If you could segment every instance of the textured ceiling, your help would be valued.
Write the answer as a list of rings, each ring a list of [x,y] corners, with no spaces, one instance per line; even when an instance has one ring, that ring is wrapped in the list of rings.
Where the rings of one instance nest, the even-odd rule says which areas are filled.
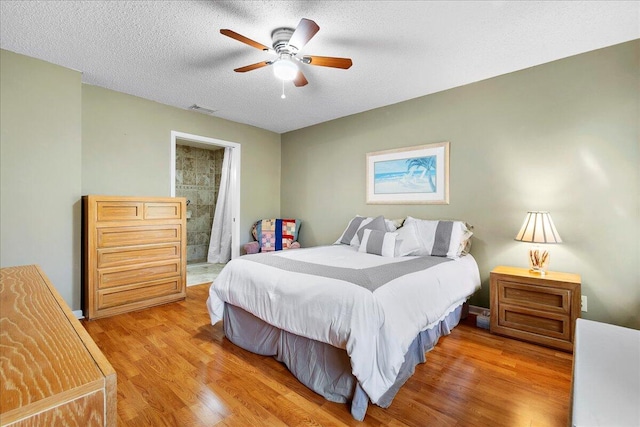
[[[4,1],[0,2],[0,47],[80,71],[84,82],[182,108],[195,104],[216,110],[215,116],[281,133],[481,80],[588,51],[640,38],[640,2],[592,1],[495,1],[479,2],[417,1]],[[298,89],[290,82],[285,84],[286,99],[281,99],[282,83],[273,76],[271,66],[242,74],[233,72],[234,68],[274,58],[269,54],[219,34],[219,29],[228,28],[270,47],[270,34],[276,27],[295,27],[302,17],[314,20],[321,29],[302,50],[302,54],[353,58],[353,66],[348,70],[301,65],[309,85]]]

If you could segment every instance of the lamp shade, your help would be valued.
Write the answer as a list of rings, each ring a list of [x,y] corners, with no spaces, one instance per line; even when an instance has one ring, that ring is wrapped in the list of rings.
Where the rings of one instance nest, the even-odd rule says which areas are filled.
[[[555,227],[549,212],[533,211],[529,211],[526,216],[523,224],[520,230],[516,235],[515,240],[524,242],[539,243],[561,243],[562,241]]]
[[[297,65],[290,60],[291,59],[282,58],[273,63],[273,70],[276,77],[280,79],[285,81],[289,81],[294,80],[298,73],[298,69]]]

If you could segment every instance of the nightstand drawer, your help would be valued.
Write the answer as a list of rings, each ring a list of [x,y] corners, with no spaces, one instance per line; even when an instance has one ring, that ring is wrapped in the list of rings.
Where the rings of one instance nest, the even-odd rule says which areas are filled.
[[[557,313],[561,313],[566,314],[570,312],[570,298],[571,290],[565,289],[512,282],[507,280],[497,280],[497,287],[501,304],[520,306]]]
[[[498,326],[514,330],[523,331],[569,341],[571,340],[571,334],[570,319],[568,315],[557,314],[518,306],[513,306],[502,303],[500,307],[498,315]]]

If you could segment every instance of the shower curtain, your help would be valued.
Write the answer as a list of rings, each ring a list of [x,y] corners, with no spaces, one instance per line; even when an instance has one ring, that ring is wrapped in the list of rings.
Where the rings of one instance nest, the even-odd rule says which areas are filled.
[[[231,258],[232,228],[232,214],[230,197],[231,163],[232,149],[227,146],[224,150],[221,178],[213,221],[207,260],[210,263],[227,263]]]

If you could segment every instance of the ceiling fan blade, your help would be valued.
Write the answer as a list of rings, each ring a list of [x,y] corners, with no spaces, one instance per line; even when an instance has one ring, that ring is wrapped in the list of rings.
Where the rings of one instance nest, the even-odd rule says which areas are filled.
[[[271,61],[264,61],[242,67],[234,69],[235,72],[239,72],[241,73],[249,71],[270,65],[274,62]]]
[[[298,71],[298,72],[294,80],[293,81],[295,86],[297,87],[301,87],[307,85],[308,83],[307,79],[305,77],[301,71]]]
[[[289,45],[301,50],[315,34],[319,31],[320,27],[313,21],[308,19],[302,18],[295,30],[289,41]]]
[[[270,48],[257,42],[235,32],[231,30],[227,29],[220,29],[220,33],[234,39],[260,50],[267,51],[271,50]]]
[[[352,59],[348,58],[328,57],[318,56],[305,56],[301,59],[304,63],[317,66],[321,66],[337,68],[346,69],[350,68],[352,65]]]

